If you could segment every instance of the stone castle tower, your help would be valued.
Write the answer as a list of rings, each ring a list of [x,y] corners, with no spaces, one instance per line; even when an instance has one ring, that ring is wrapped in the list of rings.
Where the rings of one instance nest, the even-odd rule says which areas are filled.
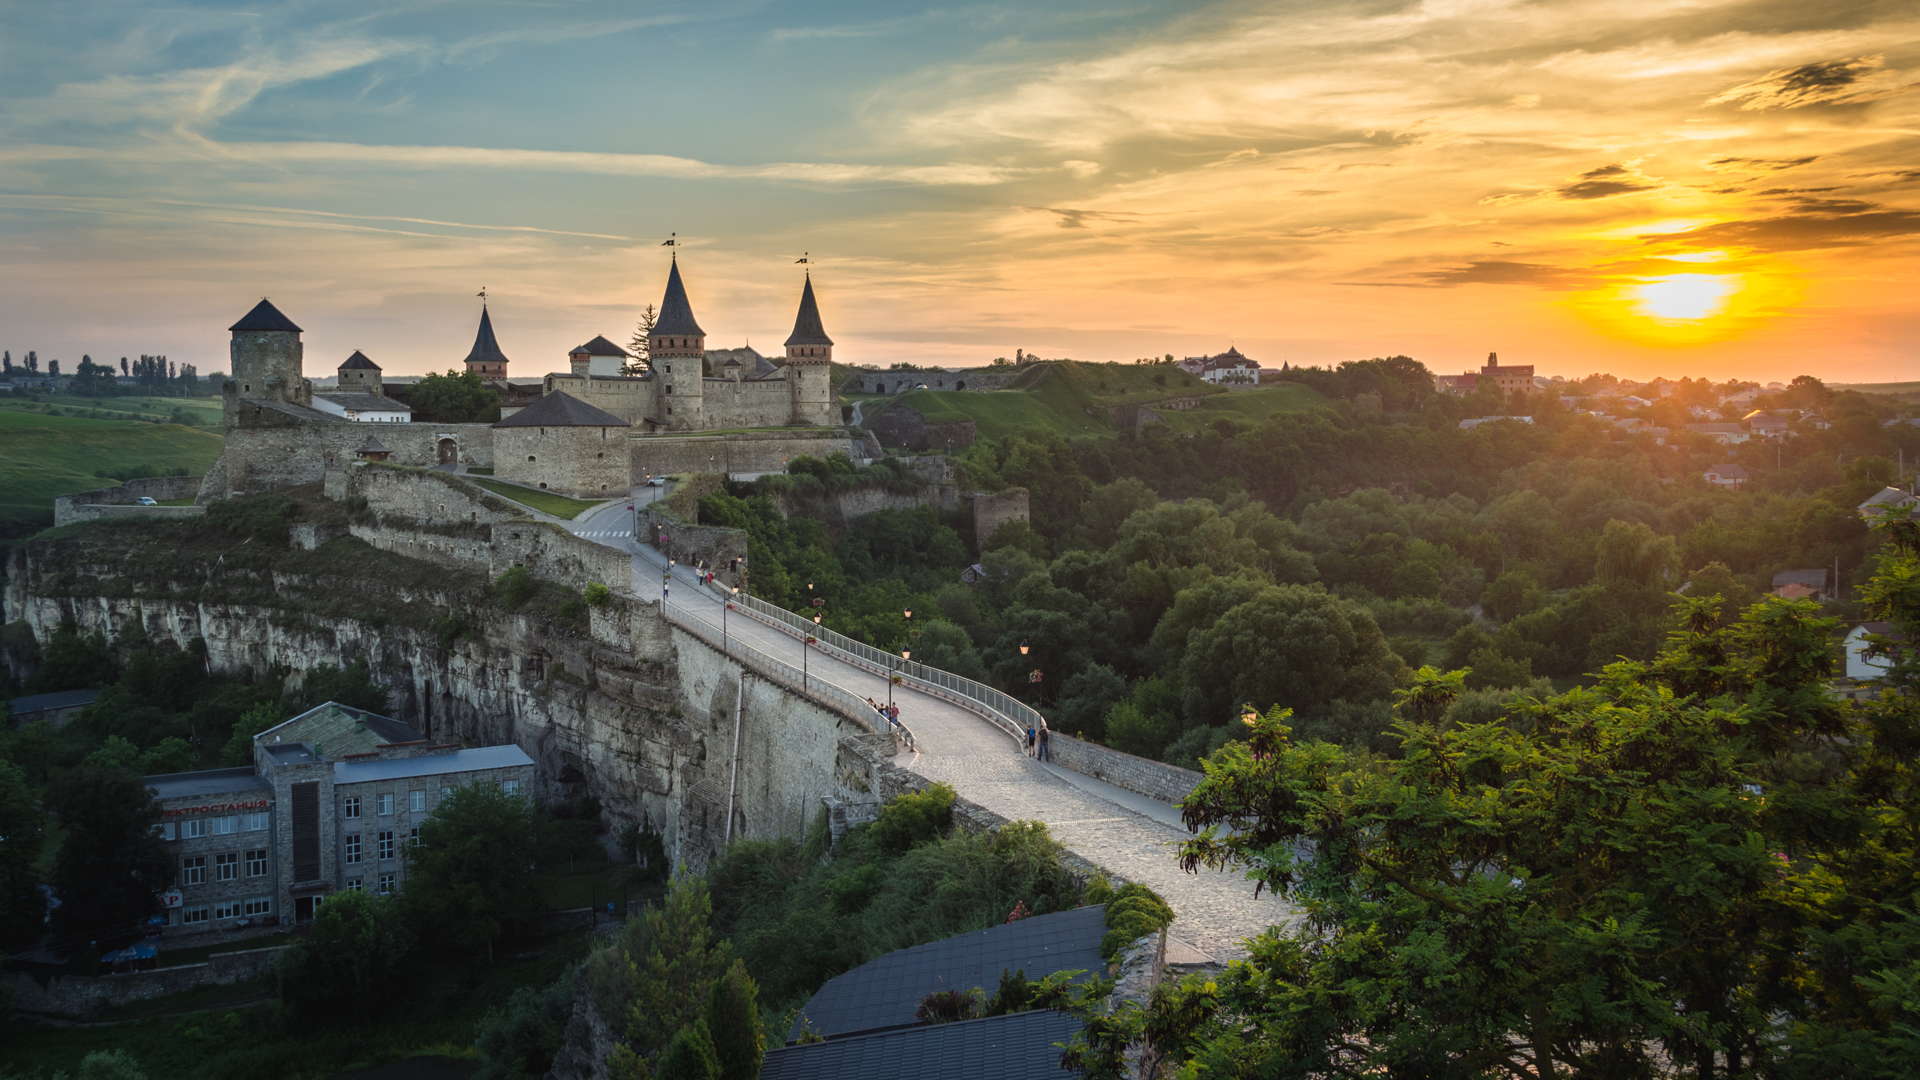
[[[356,392],[384,397],[381,368],[360,351],[356,350],[337,369],[338,387],[341,392]]]
[[[833,342],[824,330],[808,270],[793,329],[785,344],[786,352],[785,361],[793,422],[833,424],[830,368]]]
[[[231,374],[223,387],[223,405],[227,426],[234,426],[241,398],[310,407],[312,391],[310,383],[302,375],[303,348],[300,328],[264,298],[231,328],[230,350]]]
[[[705,357],[705,334],[694,317],[678,267],[676,251],[663,298],[649,338],[649,359],[658,386],[653,420],[660,430],[698,430],[705,427],[703,384]]]
[[[507,377],[507,359],[502,352],[495,337],[486,303],[483,298],[483,309],[473,346],[464,362],[465,370],[480,377],[484,381],[504,381]]]

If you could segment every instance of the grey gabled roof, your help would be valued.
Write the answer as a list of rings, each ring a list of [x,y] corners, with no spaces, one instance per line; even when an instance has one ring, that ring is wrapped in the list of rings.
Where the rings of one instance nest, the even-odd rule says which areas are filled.
[[[390,453],[389,448],[385,447],[377,438],[370,434],[365,443],[356,450],[357,453]]]
[[[496,428],[521,427],[630,427],[628,421],[561,391],[555,391],[492,425]]]
[[[1065,968],[1097,972],[1105,969],[1099,946],[1105,930],[1103,904],[1030,918],[889,953],[826,982],[799,1013],[789,1038],[797,1038],[804,1028],[828,1037],[913,1025],[919,1002],[929,993],[941,989],[967,990],[978,987],[992,994],[1004,971],[1021,971],[1033,982]]]
[[[534,760],[515,744],[503,744],[493,746],[424,754],[402,758],[385,758],[363,761],[345,760],[332,763],[335,783],[351,783],[412,777],[431,776],[532,765]]]
[[[168,774],[148,775],[143,778],[147,787],[160,799],[224,794],[234,792],[272,791],[271,785],[256,775],[251,766],[246,766]]]
[[[786,346],[803,345],[830,346],[834,343],[824,330],[809,274],[806,279],[792,332],[786,342]]]
[[[704,332],[695,320],[677,264],[677,258],[672,265],[665,291],[651,335],[704,336]]]
[[[411,406],[397,399],[361,392],[327,392],[314,394],[315,398],[322,398],[344,409],[365,412],[373,411],[411,413]]]
[[[48,710],[81,707],[93,704],[103,691],[97,689],[75,689],[13,698],[8,703],[9,714],[16,719],[24,714]]]
[[[584,352],[590,355],[599,356],[616,356],[624,358],[629,356],[626,350],[617,345],[600,335],[596,335],[593,339],[576,348],[575,352]]]
[[[230,331],[277,331],[299,333],[302,329],[281,313],[268,299],[264,298],[240,320],[230,327]]]
[[[473,346],[463,363],[470,365],[478,363],[493,363],[506,364],[508,360],[501,351],[491,325],[490,314],[483,303],[482,317],[479,322]]]
[[[379,366],[373,362],[360,351],[356,349],[345,362],[339,366],[339,370],[362,369],[380,370]]]
[[[920,1026],[889,1032],[774,1049],[766,1054],[760,1073],[761,1080],[1043,1080],[1061,1080],[1074,1074],[1060,1067],[1061,1047],[1082,1030],[1082,1021],[1068,1014],[1047,1009],[961,1022]]]
[[[1824,568],[1783,570],[1775,573],[1772,578],[1772,587],[1777,589],[1790,584],[1796,584],[1822,590],[1826,589],[1828,582],[1828,570]]]

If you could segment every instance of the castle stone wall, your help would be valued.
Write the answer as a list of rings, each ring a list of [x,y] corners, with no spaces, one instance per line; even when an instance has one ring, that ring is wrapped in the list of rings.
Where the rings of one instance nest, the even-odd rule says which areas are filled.
[[[583,498],[607,498],[627,495],[632,485],[631,460],[626,447],[628,428],[566,426],[562,427],[507,427],[494,429],[495,469],[500,479]]]
[[[1053,730],[1049,738],[1049,750],[1053,761],[1063,767],[1162,801],[1176,803],[1184,799],[1203,778],[1202,773],[1129,754],[1064,734]]]
[[[858,371],[842,385],[847,392],[897,394],[914,389],[923,384],[930,390],[955,390],[978,391],[1002,389],[1026,368],[1017,366],[938,369],[910,371]]]
[[[1014,488],[998,493],[977,493],[970,496],[976,550],[982,548],[999,528],[1011,522],[1029,522],[1029,492],[1023,488]]]
[[[634,434],[629,437],[632,478],[646,474],[776,472],[784,471],[788,459],[803,455],[827,457],[837,453],[859,458],[863,444],[843,431],[800,429],[792,431],[775,431],[730,435],[656,435]]]
[[[391,464],[426,467],[438,464],[443,452],[461,464],[490,467],[494,465],[494,430],[487,424],[380,423],[370,424],[305,418],[256,406],[244,424],[227,428],[223,453],[199,491],[199,502],[322,481],[327,469],[342,467],[359,459],[356,451],[372,436],[391,451]]]

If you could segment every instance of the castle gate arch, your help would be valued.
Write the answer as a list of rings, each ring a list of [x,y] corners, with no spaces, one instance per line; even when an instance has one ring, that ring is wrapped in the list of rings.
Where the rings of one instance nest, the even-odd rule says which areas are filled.
[[[458,443],[453,437],[444,435],[437,438],[436,445],[437,463],[444,465],[458,464]]]

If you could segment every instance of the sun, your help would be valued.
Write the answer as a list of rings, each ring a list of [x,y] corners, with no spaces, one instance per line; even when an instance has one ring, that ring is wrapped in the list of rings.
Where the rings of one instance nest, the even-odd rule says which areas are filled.
[[[1657,319],[1689,322],[1708,319],[1722,311],[1736,284],[1732,276],[1719,274],[1685,273],[1650,279],[1632,289],[1632,295],[1641,314]]]

